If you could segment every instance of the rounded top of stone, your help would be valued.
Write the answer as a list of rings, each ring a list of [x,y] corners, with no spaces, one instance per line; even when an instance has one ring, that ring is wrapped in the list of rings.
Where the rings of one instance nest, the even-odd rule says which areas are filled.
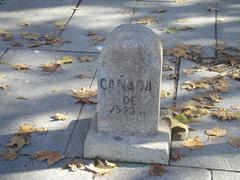
[[[126,45],[126,41],[133,42],[129,44],[135,43],[139,44],[143,43],[146,45],[156,44],[153,42],[159,42],[160,41],[158,36],[150,29],[144,26],[137,24],[124,24],[117,27],[111,32],[110,33],[106,40],[105,45],[106,46],[108,46],[110,44],[116,43],[120,44],[121,42],[125,42],[124,44]]]

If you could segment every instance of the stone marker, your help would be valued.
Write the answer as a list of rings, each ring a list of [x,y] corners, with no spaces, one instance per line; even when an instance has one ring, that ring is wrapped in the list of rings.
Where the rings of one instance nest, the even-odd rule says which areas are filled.
[[[160,118],[160,100],[162,57],[162,46],[159,38],[152,30],[140,25],[125,24],[114,29],[109,35],[99,58],[98,69],[98,96],[97,115],[93,121],[87,136],[84,146],[84,157],[91,158],[99,157],[105,159],[134,162],[157,163],[168,163],[170,138],[170,127],[168,123]]]

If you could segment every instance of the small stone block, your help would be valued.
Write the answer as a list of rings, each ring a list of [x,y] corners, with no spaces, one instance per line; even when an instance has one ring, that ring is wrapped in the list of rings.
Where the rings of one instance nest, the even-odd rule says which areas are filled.
[[[171,130],[166,121],[162,121],[166,123],[165,128],[157,133],[146,136],[131,135],[123,134],[116,134],[104,132],[97,132],[97,128],[96,117],[93,120],[84,144],[84,158],[99,158],[111,160],[115,160],[123,162],[128,162],[151,163],[155,163],[168,164],[169,156],[169,148],[171,136]]]

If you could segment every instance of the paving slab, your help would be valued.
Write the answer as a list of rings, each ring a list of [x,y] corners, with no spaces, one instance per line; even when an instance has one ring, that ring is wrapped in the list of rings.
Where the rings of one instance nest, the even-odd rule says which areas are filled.
[[[203,145],[203,149],[194,150],[190,150],[182,146],[183,141],[183,137],[184,133],[180,133],[176,131],[173,131],[172,152],[174,153],[178,152],[184,156],[181,160],[174,162],[169,163],[175,165],[216,169],[239,171],[240,164],[239,162],[240,158],[239,149],[230,145],[229,142],[230,138],[240,136],[240,122],[236,120],[234,121],[221,121],[209,115],[210,116],[204,116],[198,119],[199,122],[189,124],[194,130],[189,132],[188,137],[194,137],[198,136],[202,141]],[[228,108],[231,106],[235,106],[240,103],[239,99],[235,98],[239,96],[239,81],[229,80],[230,84],[230,88],[229,92],[220,94],[223,98],[223,102],[216,104],[216,107],[221,107]],[[223,137],[214,139],[208,137],[204,132],[206,129],[210,129],[214,127],[218,127],[227,130],[227,135]],[[179,88],[177,102],[180,101],[179,105],[180,104],[194,96],[198,95],[201,92],[187,92],[184,94],[185,98],[179,98],[179,96],[183,96]],[[197,72],[195,76],[191,75],[191,80],[197,81],[202,76],[209,77],[212,75],[207,72],[198,73]],[[181,65],[181,72],[185,67]],[[180,75],[180,83],[184,76],[181,80],[181,76]]]
[[[0,57],[3,55],[6,50],[5,48],[0,48]]]
[[[219,171],[215,171],[214,169],[213,174],[213,180],[233,180],[240,179],[240,173],[235,172]]]
[[[213,48],[215,44],[215,33],[214,29],[215,19],[215,13],[207,11],[207,6],[215,7],[215,3],[209,2],[189,2],[184,5],[179,5],[175,2],[165,1],[167,2],[138,2],[136,8],[132,23],[136,23],[139,18],[149,17],[154,18],[157,22],[150,23],[145,26],[150,27],[153,31],[157,33],[163,42],[163,47],[166,48],[173,47],[178,43],[195,44],[199,44],[204,46],[206,53],[210,56],[214,54]],[[182,31],[178,31],[174,33],[168,33],[165,31],[174,26],[181,27],[188,27],[193,28],[192,30]],[[167,12],[159,13],[151,13],[155,9],[165,9]],[[179,20],[186,21],[184,22],[176,22]]]
[[[113,169],[111,175],[107,176],[95,177],[96,180],[104,179],[109,180],[119,180],[123,178],[124,176],[124,179],[139,180],[189,180],[196,179],[196,177],[200,180],[210,180],[211,176],[210,171],[203,169],[198,169],[179,167],[175,167],[165,166],[166,172],[161,176],[152,176],[149,174],[149,170],[150,166],[148,165],[127,164],[120,164],[119,167]]]
[[[1,29],[7,30],[15,36],[14,41],[19,43],[23,45],[23,47],[28,47],[29,43],[21,38],[19,34],[23,32],[31,32],[38,33],[42,34],[49,33],[59,34],[60,31],[55,27],[55,21],[62,21],[67,22],[71,16],[73,12],[73,8],[77,6],[78,0],[74,0],[62,1],[55,0],[47,1],[48,0],[41,1],[37,1],[25,0],[21,1],[15,0],[11,0],[4,3],[0,5],[0,25]],[[0,47],[11,47],[10,42],[1,40]],[[51,46],[42,46],[39,48],[46,49],[51,49]],[[20,25],[23,23],[29,23],[29,26]]]
[[[240,43],[240,32],[239,34],[240,25],[239,18],[240,14],[240,10],[239,12],[240,6],[239,1],[235,0],[224,1],[222,0],[218,2],[217,7],[219,10],[217,14],[217,32],[218,42],[221,43],[225,43],[226,46],[235,47],[239,47]]]
[[[48,165],[47,162],[42,162],[35,160],[31,159],[30,157],[22,156],[15,159],[17,160],[11,161],[6,161],[2,160],[0,164],[0,179],[5,180],[19,179],[20,180],[30,180],[34,179],[43,180],[57,180],[62,178],[66,178],[70,180],[82,179],[87,180],[93,179],[93,174],[90,172],[79,170],[75,172],[70,172],[66,169],[63,169],[64,165],[72,160],[68,159],[64,160],[62,160],[51,166]]]
[[[0,67],[2,73],[6,75],[6,77],[3,81],[11,86],[7,89],[0,91],[1,101],[0,107],[1,125],[1,134],[0,139],[1,145],[1,149],[4,149],[5,144],[14,133],[16,133],[19,126],[25,123],[30,123],[34,124],[38,127],[45,127],[50,131],[45,134],[34,134],[31,138],[31,144],[22,150],[21,153],[30,153],[41,150],[55,150],[64,152],[74,126],[78,117],[82,104],[76,103],[76,99],[71,96],[71,90],[73,89],[77,90],[81,88],[88,88],[92,81],[95,71],[94,60],[91,62],[80,62],[76,59],[72,64],[64,64],[61,70],[51,73],[50,74],[42,71],[39,67],[41,64],[54,62],[61,57],[68,55],[69,56],[79,57],[90,54],[54,52],[46,51],[41,51],[11,50],[2,58],[2,62],[11,64],[20,63],[26,63],[30,68],[27,72],[13,70],[9,65],[3,64]],[[54,121],[51,117],[55,115],[55,113],[62,113],[67,115],[69,118],[65,121]],[[89,76],[89,78],[81,79],[77,77],[80,73]],[[28,98],[25,100],[20,98]]]
[[[131,18],[135,4],[136,3],[132,1],[102,0],[97,1],[91,0],[83,0],[80,5],[79,8],[74,15],[68,25],[68,28],[62,33],[61,37],[67,39],[71,40],[71,43],[67,43],[60,47],[56,47],[56,49],[75,50],[80,51],[95,52],[99,52],[96,46],[102,46],[104,42],[101,42],[96,45],[90,45],[91,39],[96,38],[93,36],[86,36],[89,31],[95,32],[102,37],[106,37],[109,32],[116,27],[122,24],[126,23],[130,23]]]

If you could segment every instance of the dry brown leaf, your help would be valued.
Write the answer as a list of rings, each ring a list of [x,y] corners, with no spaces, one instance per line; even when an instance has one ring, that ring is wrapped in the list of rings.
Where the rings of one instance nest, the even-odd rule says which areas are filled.
[[[78,101],[76,102],[85,103],[94,103],[94,104],[97,102],[90,99],[91,98],[97,96],[97,91],[95,90],[85,89],[81,89],[79,90],[72,90],[72,96],[76,98]]]
[[[28,142],[23,136],[15,136],[17,135],[13,136],[10,140],[9,143],[6,144],[6,147],[11,147],[15,152],[19,150],[19,149],[25,145],[29,144],[29,140]]]
[[[231,66],[239,65],[240,63],[240,58],[234,56],[226,52],[222,51],[219,52],[220,57],[221,55],[223,59],[229,62]]]
[[[47,162],[49,165],[50,166],[56,162],[64,158],[64,157],[61,153],[54,151],[39,151],[41,152],[37,152],[31,155],[33,156],[30,156],[34,159],[41,161],[43,161],[47,160]]]
[[[234,137],[230,139],[229,144],[237,148],[238,147],[239,149],[240,145],[240,137]]]
[[[159,20],[158,20],[153,17],[144,17],[142,18],[136,19],[136,22],[139,24],[145,25],[149,25],[155,23],[159,23]]]
[[[186,139],[183,143],[183,146],[187,147],[189,149],[193,150],[197,149],[201,149],[202,147],[202,143],[201,139],[197,136],[193,138],[190,137]]]
[[[17,64],[12,65],[12,68],[16,70],[29,70],[29,67],[25,64],[15,63]]]
[[[182,89],[187,89],[185,90],[189,91],[197,89],[208,89],[209,87],[210,86],[206,83],[200,81],[194,82],[189,81],[185,81],[181,86]]]
[[[177,77],[178,79],[177,74],[169,74],[168,77],[168,79],[177,79]]]
[[[69,169],[69,171],[74,172],[78,170],[76,169],[85,169],[85,164],[78,160],[72,160],[72,161],[66,164],[65,165],[64,167],[65,169]]]
[[[9,41],[13,39],[13,37],[12,33],[6,30],[2,29],[0,29],[0,37],[2,37],[4,41]]]
[[[207,129],[205,130],[205,134],[206,134],[211,137],[218,137],[216,138],[221,137],[222,137],[226,135],[226,130],[216,127],[215,127],[211,129]]]
[[[166,97],[170,96],[170,92],[163,90],[161,90],[161,99],[168,98]]]
[[[223,121],[227,120],[240,119],[240,112],[234,112],[230,110],[223,108],[221,108],[212,113],[212,115],[222,120]]]
[[[200,102],[206,102],[210,101],[212,103],[218,103],[222,101],[223,100],[221,96],[220,97],[218,93],[213,91],[209,91],[209,92],[204,93],[201,95],[194,97],[193,98],[195,101]]]
[[[218,75],[210,78],[203,78],[200,82],[206,83],[212,86],[212,87],[215,91],[224,92],[228,92],[230,87],[229,83],[225,77],[223,76]]]
[[[152,165],[151,165],[149,170],[149,174],[153,176],[161,176],[165,173],[166,173],[167,170],[165,168],[162,164],[154,164]]]
[[[34,132],[42,133],[46,133],[48,131],[47,129],[42,127],[40,128],[34,127],[36,126],[32,124],[28,124],[26,123],[24,124],[20,126],[19,125],[18,132],[17,134],[21,135],[30,134]]]
[[[93,36],[93,37],[89,43],[91,45],[96,45],[100,43],[105,40],[105,37],[100,35],[97,35]]]
[[[95,59],[95,57],[90,55],[87,55],[79,57],[80,62],[89,62]]]
[[[10,160],[11,161],[16,159],[18,155],[17,154],[15,151],[10,148],[9,148],[7,152],[0,152],[0,157],[1,157],[5,160]]]
[[[0,89],[4,90],[10,87],[11,86],[7,83],[3,83],[1,84],[0,85]]]
[[[57,59],[56,63],[62,65],[63,64],[72,63],[75,58],[76,57],[70,56],[65,56],[61,57],[58,61]]]
[[[21,35],[21,37],[26,40],[33,40],[37,41],[41,36],[39,33],[29,32],[23,32],[19,34]]]
[[[69,117],[65,115],[60,113],[56,113],[53,117],[53,119],[57,121],[61,120],[65,120]]]
[[[56,69],[58,69],[62,66],[60,64],[56,63],[51,63],[49,64],[45,64],[39,67],[43,70],[43,71],[52,73],[56,71],[58,70]]]
[[[186,76],[194,74],[194,73],[203,71],[205,68],[206,67],[200,66],[195,66],[197,67],[186,69],[184,69],[183,72]]]

